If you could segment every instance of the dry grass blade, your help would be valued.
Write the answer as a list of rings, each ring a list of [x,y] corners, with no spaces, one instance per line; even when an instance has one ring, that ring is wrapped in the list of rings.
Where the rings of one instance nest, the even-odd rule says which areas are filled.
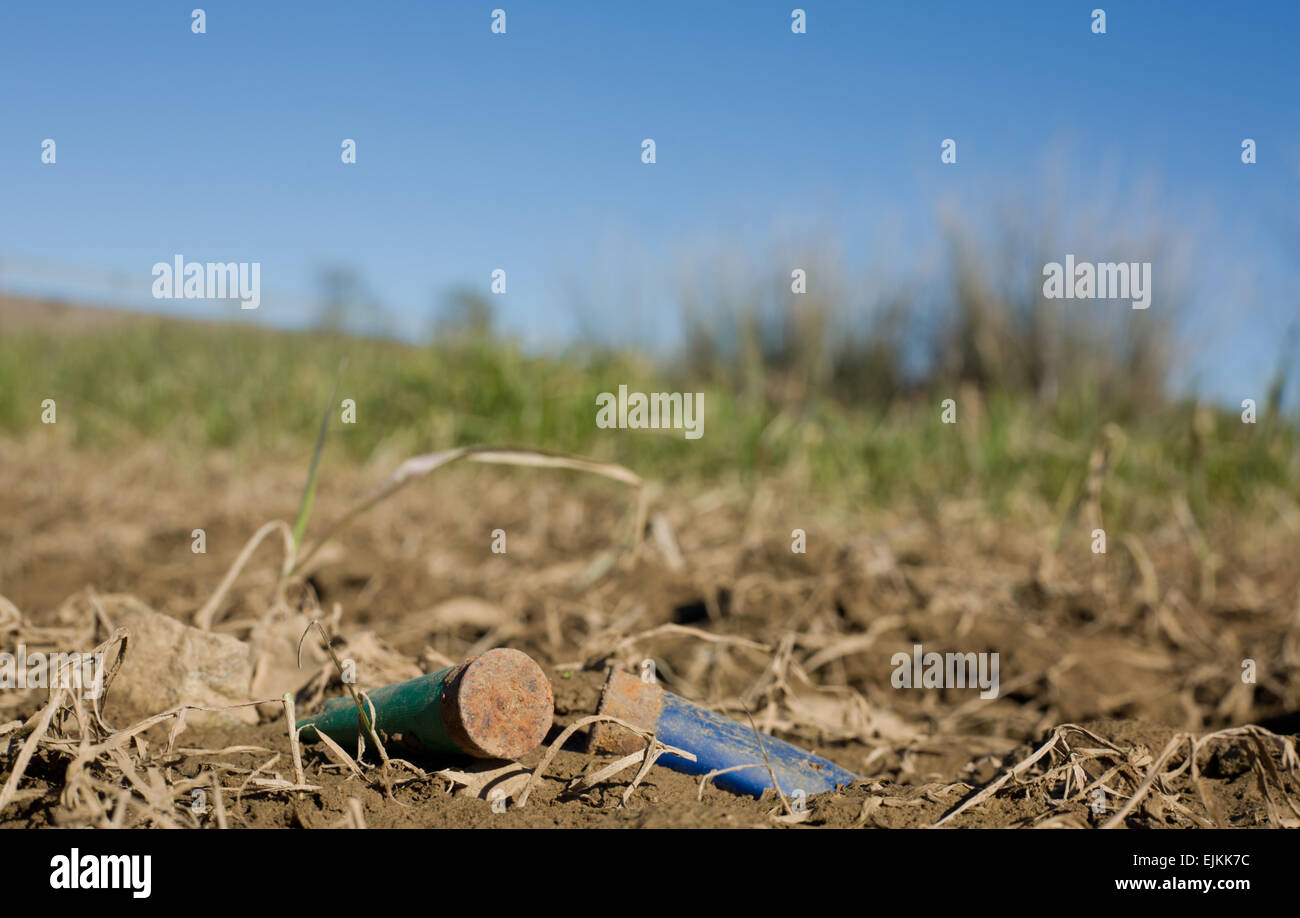
[[[357,709],[359,721],[363,727],[362,735],[370,737],[381,757],[381,761],[387,766],[389,759],[385,748],[374,728],[373,706],[367,698],[363,704],[364,694],[358,692],[346,677],[343,665],[332,645],[332,639],[319,620],[312,620],[300,638],[298,648],[300,666],[302,642],[314,626],[321,636],[322,647],[334,664]],[[316,731],[319,737],[324,735],[321,731]],[[371,711],[367,712],[369,706]]]
[[[251,753],[260,754],[272,751],[266,747],[254,745],[233,745],[217,749],[210,749],[191,747],[179,747],[174,751],[179,754],[201,756],[238,754],[239,753]]]
[[[364,775],[357,763],[339,744],[322,731],[316,730],[317,737],[325,746],[335,760],[346,767],[353,775],[364,780]]]
[[[626,805],[633,791],[644,779],[659,757],[665,754],[671,754],[693,759],[692,755],[680,749],[664,744],[656,739],[651,739],[647,746],[623,757],[590,775],[578,777],[565,789],[572,794],[590,789],[638,763],[642,766],[622,795],[622,804]]]
[[[36,749],[48,729],[56,711],[63,702],[67,690],[61,688],[52,693],[50,700],[42,710],[37,721],[18,755],[9,778],[0,792],[0,814],[14,798],[17,788]]]
[[[280,532],[283,538],[285,553],[285,560],[281,571],[287,572],[295,567],[296,549],[293,533],[287,524],[279,520],[274,520],[263,525],[247,543],[221,583],[205,605],[194,616],[194,626],[202,630],[210,630],[216,614],[234,582],[256,549],[267,536],[276,531]]]
[[[647,776],[650,769],[667,748],[654,739],[650,739],[646,747],[642,752],[643,760],[637,774],[624,791],[621,797],[621,805],[626,807],[633,792]]]
[[[0,594],[0,632],[5,631],[17,630],[23,624],[23,617],[17,606],[4,596]]]
[[[738,646],[769,653],[773,650],[769,646],[753,640],[732,635],[716,634],[692,627],[669,622],[655,627],[635,635],[631,635],[620,640],[614,647],[612,652],[620,651],[650,638],[663,634],[681,634],[709,642]]]
[[[905,621],[901,616],[889,615],[874,619],[865,633],[845,638],[817,652],[808,658],[801,666],[806,673],[811,673],[836,660],[850,655],[862,653],[870,649],[884,632],[904,625]]]
[[[499,767],[485,761],[469,767],[465,770],[445,769],[433,773],[449,782],[451,791],[459,784],[462,790],[456,791],[457,796],[487,799],[491,793],[498,790],[508,797],[525,787],[530,773],[521,765],[513,761]]]
[[[619,718],[609,715],[597,714],[580,718],[570,725],[555,739],[530,777],[528,782],[517,800],[517,806],[522,807],[526,804],[528,798],[547,767],[561,748],[576,731],[592,724],[600,722],[611,722],[623,727],[646,739],[648,749],[655,743],[654,735]],[[694,753],[661,745],[662,749],[690,761],[696,761]],[[647,766],[643,771],[649,771]]]
[[[631,486],[639,492],[637,519],[634,538],[638,545],[645,527],[644,487],[641,477],[621,465],[596,461],[581,457],[522,447],[476,445],[416,456],[406,460],[382,482],[358,501],[301,555],[291,570],[297,571],[307,564],[322,546],[354,519],[411,482],[427,475],[437,469],[460,460],[482,463],[542,468],[568,469],[596,474]]]
[[[1137,789],[1124,804],[1101,828],[1106,829],[1115,828],[1122,825],[1124,820],[1138,805],[1158,779],[1162,776],[1164,765],[1179,747],[1190,738],[1180,733],[1172,738],[1156,760],[1151,765],[1147,774]]]
[[[85,751],[92,756],[120,747],[129,741],[137,739],[139,735],[155,725],[175,717],[184,711],[191,710],[211,712],[228,711],[236,708],[251,707],[275,702],[271,699],[261,699],[240,704],[216,706],[202,705],[180,705],[141,721],[129,727],[114,732],[98,744],[85,747]]]
[[[1026,771],[1055,748],[1065,727],[1058,727],[1053,732],[1050,738],[1032,754],[1004,772],[1000,777],[951,810],[931,826],[936,829],[966,810],[992,797],[1008,781]]]
[[[764,761],[764,765],[769,775],[770,779],[787,817],[796,815],[778,782],[775,772],[772,766],[760,733],[750,711],[746,707],[745,712]]]
[[[364,811],[361,802],[355,797],[348,797],[348,808],[352,826],[353,828],[362,829],[366,829],[367,825],[364,816]]]
[[[764,768],[768,767],[765,763],[759,762],[737,765],[713,770],[701,776],[699,782],[697,792],[697,800],[702,802],[704,788],[709,781],[719,776],[738,771],[753,768]]]
[[[674,537],[671,525],[666,517],[661,513],[656,513],[650,519],[652,536],[669,569],[675,572],[685,571],[686,563]]]
[[[299,737],[300,731],[296,724],[295,708],[292,693],[286,692],[283,696],[284,707],[287,721],[292,758],[295,770],[295,776],[297,783],[301,785],[306,783],[303,766],[300,741]]]
[[[620,773],[635,764],[642,762],[645,758],[646,747],[625,756],[589,775],[581,776],[573,780],[567,788],[569,792],[577,793],[591,788]]]
[[[219,778],[215,772],[211,777],[211,782],[213,797],[213,809],[214,819],[218,828],[223,829],[228,828],[227,820],[224,803],[223,788]]]

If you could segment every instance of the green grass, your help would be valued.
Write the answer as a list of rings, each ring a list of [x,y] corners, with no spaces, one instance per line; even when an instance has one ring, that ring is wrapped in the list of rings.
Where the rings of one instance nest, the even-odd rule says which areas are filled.
[[[510,443],[575,453],[623,464],[650,479],[708,481],[734,476],[750,481],[796,466],[809,497],[851,508],[860,504],[928,503],[949,495],[980,497],[996,512],[1020,491],[1036,494],[1055,505],[1078,487],[1107,416],[1102,400],[1084,386],[1047,405],[1013,392],[984,393],[980,422],[959,392],[936,389],[887,403],[850,403],[813,393],[795,407],[741,394],[716,367],[697,375],[630,355],[532,356],[507,342],[479,339],[442,347],[422,347],[322,333],[292,333],[152,320],[89,332],[27,330],[0,339],[0,433],[21,437],[39,429],[42,399],[57,400],[59,429],[79,447],[112,449],[153,437],[196,450],[229,449],[249,457],[271,454],[300,457],[306,467],[340,360],[347,359],[331,418],[328,453],[363,461],[382,445],[400,455],[477,443]],[[1154,401],[1122,425],[1126,444],[1107,481],[1104,509],[1110,519],[1141,526],[1169,518],[1169,495],[1184,491],[1199,515],[1266,505],[1276,491],[1300,495],[1296,425],[1270,415],[1260,392],[1260,423],[1245,426],[1235,412],[1212,412],[1196,433],[1195,406]],[[677,432],[600,430],[594,425],[596,396],[623,384],[640,391],[704,391],[704,437],[691,442]],[[959,399],[958,425],[941,424],[938,404],[945,396]],[[338,400],[356,399],[357,424],[341,424]]]

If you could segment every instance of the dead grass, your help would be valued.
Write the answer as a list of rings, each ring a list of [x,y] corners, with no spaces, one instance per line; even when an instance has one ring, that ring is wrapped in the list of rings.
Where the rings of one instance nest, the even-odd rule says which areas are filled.
[[[72,456],[9,446],[4,459],[18,472],[0,517],[0,541],[22,549],[1,562],[0,636],[30,648],[132,650],[86,586],[130,591],[176,617],[244,638],[273,660],[268,624],[300,636],[302,622],[318,619],[384,681],[437,668],[494,644],[510,643],[550,666],[557,693],[610,665],[634,668],[649,657],[666,688],[807,747],[866,776],[841,794],[822,795],[800,815],[773,798],[757,811],[703,779],[677,780],[652,764],[667,748],[648,735],[646,749],[621,761],[593,759],[564,747],[586,725],[580,705],[562,715],[546,750],[525,764],[433,769],[377,753],[297,745],[292,719],[341,689],[333,664],[320,653],[306,661],[299,692],[258,695],[262,725],[220,735],[187,724],[188,707],[160,711],[119,728],[72,691],[0,695],[0,822],[17,824],[222,827],[263,823],[309,825],[568,824],[661,812],[675,824],[725,824],[728,817],[763,821],[775,804],[803,825],[1295,826],[1300,815],[1300,774],[1291,732],[1253,725],[1300,710],[1300,572],[1293,567],[1300,526],[1291,514],[1204,531],[1171,506],[1168,526],[1117,536],[1113,554],[1093,556],[1081,524],[1061,524],[1068,514],[1028,505],[1014,520],[992,520],[974,503],[954,499],[923,516],[881,511],[849,521],[830,508],[810,512],[779,486],[660,492],[633,512],[638,536],[651,516],[659,519],[639,551],[611,551],[630,515],[625,495],[567,479],[450,469],[421,488],[351,516],[347,494],[379,493],[392,482],[381,472],[348,469],[319,496],[319,514],[351,522],[301,565],[282,525],[263,520],[291,514],[301,470],[208,469],[197,482],[146,452],[92,476]],[[897,690],[890,685],[890,656],[915,642],[935,650],[998,651],[1002,657],[1002,695],[986,702],[969,692]],[[64,506],[81,503],[95,525],[41,513],[24,495],[40,470],[60,477]],[[191,555],[187,536],[200,519],[210,531],[211,557]],[[510,530],[509,558],[491,555],[485,534],[499,525]],[[788,534],[796,524],[810,533],[807,555],[791,554]],[[1105,478],[1081,490],[1080,519],[1105,491]],[[1256,683],[1240,680],[1244,659],[1255,661]],[[257,550],[279,531],[283,552]],[[209,494],[229,495],[214,514]],[[450,605],[470,595],[479,606]]]

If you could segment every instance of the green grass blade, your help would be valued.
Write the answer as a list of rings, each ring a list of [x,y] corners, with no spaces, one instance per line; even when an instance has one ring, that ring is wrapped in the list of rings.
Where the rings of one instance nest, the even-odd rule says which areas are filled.
[[[341,361],[332,386],[331,393],[324,410],[306,482],[293,532],[294,546],[301,546],[310,517],[315,495],[319,465],[325,443],[332,411],[346,360]]]

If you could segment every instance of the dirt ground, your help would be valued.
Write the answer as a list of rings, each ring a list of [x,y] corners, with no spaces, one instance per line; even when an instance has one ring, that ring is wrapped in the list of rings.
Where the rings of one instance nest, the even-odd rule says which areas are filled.
[[[638,551],[624,550],[636,513],[630,489],[570,472],[472,467],[442,469],[356,520],[312,560],[304,577],[276,599],[284,550],[277,534],[260,543],[223,593],[221,583],[253,535],[269,520],[293,521],[305,472],[301,461],[243,463],[228,454],[193,460],[155,444],[110,457],[75,452],[53,437],[0,444],[0,649],[89,650],[104,639],[126,595],[189,625],[217,593],[210,630],[248,641],[266,654],[256,723],[206,723],[167,717],[129,738],[120,731],[168,707],[128,706],[109,693],[99,725],[85,712],[57,711],[24,757],[50,693],[40,689],[0,691],[0,826],[90,825],[739,827],[744,826],[1300,826],[1300,677],[1300,510],[1288,505],[1269,518],[1199,533],[1172,510],[1165,529],[1113,538],[1108,554],[1093,555],[1082,532],[1051,548],[1060,521],[1028,499],[996,519],[971,500],[895,514],[794,497],[786,483],[661,483],[649,491],[649,523]],[[265,634],[297,636],[311,617],[327,621],[341,655],[358,661],[363,688],[437,669],[497,645],[528,652],[548,670],[556,697],[556,724],[546,744],[480,787],[466,761],[414,761],[415,769],[364,762],[359,776],[315,747],[305,747],[299,780],[279,695],[291,687],[302,712],[343,691],[330,663],[310,646],[300,671]],[[628,794],[636,766],[582,791],[568,785],[613,760],[586,754],[580,732],[540,772],[523,807],[517,793],[564,726],[593,711],[606,667],[635,668],[652,658],[664,687],[692,699],[806,747],[865,777],[841,792],[816,795],[790,813],[772,794],[755,801],[657,766]],[[989,701],[971,689],[895,689],[891,657],[920,643],[927,650],[999,653],[1001,693]],[[325,465],[311,532],[316,532],[405,457],[377,455],[365,469]],[[497,784],[514,788],[503,813],[483,798]],[[806,530],[807,553],[791,551],[793,529]],[[207,553],[193,553],[193,530],[202,528]],[[504,555],[491,551],[496,529],[508,537]],[[1253,661],[1254,681],[1242,681],[1243,661]]]

